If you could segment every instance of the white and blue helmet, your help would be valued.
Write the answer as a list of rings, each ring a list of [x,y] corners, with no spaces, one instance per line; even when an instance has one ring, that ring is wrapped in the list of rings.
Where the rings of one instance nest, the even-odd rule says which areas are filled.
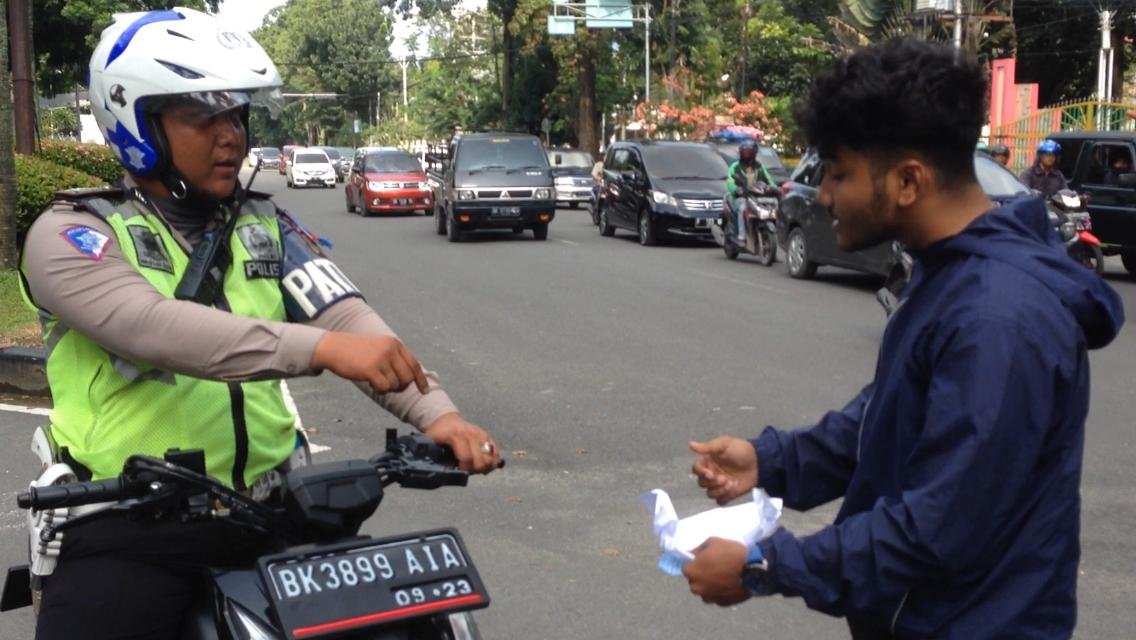
[[[173,170],[164,136],[155,117],[171,99],[196,101],[210,106],[218,112],[260,104],[278,112],[281,105],[280,92],[281,78],[274,64],[262,48],[247,32],[227,26],[213,16],[186,7],[171,10],[115,14],[113,23],[104,30],[90,60],[89,73],[89,93],[92,112],[109,145],[127,170],[139,176],[158,175]]]

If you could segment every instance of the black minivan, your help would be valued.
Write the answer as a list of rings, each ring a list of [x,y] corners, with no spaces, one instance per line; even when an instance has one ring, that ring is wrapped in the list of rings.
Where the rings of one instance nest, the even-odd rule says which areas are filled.
[[[716,151],[704,143],[644,140],[615,142],[607,151],[603,167],[603,185],[597,205],[600,233],[605,236],[613,236],[617,227],[637,232],[640,244],[647,246],[658,244],[666,235],[711,240],[711,224],[719,217],[726,191],[726,176],[728,165]]]

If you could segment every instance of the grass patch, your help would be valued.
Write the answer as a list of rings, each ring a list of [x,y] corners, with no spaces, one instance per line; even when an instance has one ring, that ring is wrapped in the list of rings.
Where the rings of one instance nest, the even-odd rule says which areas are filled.
[[[14,270],[0,270],[0,347],[19,345],[27,346],[38,345],[40,341],[40,332],[35,312],[28,308],[21,295],[19,288],[19,274]]]

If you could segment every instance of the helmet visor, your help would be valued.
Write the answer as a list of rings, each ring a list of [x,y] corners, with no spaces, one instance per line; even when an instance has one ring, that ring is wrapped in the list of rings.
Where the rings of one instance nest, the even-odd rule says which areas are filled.
[[[266,108],[271,118],[276,118],[282,110],[283,100],[279,88],[274,87],[248,91],[233,90],[198,92],[158,96],[151,98],[145,102],[144,110],[150,113],[162,113],[175,110],[179,112],[179,116],[189,120],[206,120],[224,112],[249,106]]]

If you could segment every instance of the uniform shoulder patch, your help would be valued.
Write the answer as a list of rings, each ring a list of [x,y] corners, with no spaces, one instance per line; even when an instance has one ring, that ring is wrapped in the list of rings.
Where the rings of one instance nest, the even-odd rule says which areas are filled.
[[[168,273],[175,273],[172,264],[161,237],[146,227],[138,225],[129,225],[128,229],[132,238],[139,265],[149,268],[164,271]]]
[[[96,261],[101,261],[110,243],[110,237],[90,227],[82,225],[71,225],[60,233],[61,237],[78,251]]]

